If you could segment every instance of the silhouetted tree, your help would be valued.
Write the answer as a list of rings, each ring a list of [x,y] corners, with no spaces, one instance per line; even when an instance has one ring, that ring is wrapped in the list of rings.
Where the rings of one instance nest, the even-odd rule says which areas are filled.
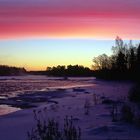
[[[93,69],[98,69],[102,70],[103,69],[107,69],[111,68],[111,61],[110,56],[109,58],[106,54],[102,54],[102,55],[97,56],[99,57],[94,57],[93,61],[94,65],[93,64]]]
[[[99,77],[107,79],[131,79],[136,80],[140,79],[139,73],[140,71],[140,44],[137,49],[137,46],[132,44],[132,41],[131,41],[127,44],[126,45],[120,37],[116,37],[115,44],[116,45],[112,47],[113,53],[110,57],[105,54],[99,55],[98,57],[94,57],[93,62],[93,67],[95,71],[96,76]]]
[[[140,43],[137,49],[137,53],[136,66],[136,73],[137,77],[136,75],[137,82],[138,80],[140,84],[140,72],[139,74],[140,70]]]
[[[124,71],[127,69],[127,63],[128,53],[127,55],[128,49],[127,48],[127,44],[124,44],[123,40],[119,37],[117,35],[115,42],[115,46],[112,47],[113,52],[116,57],[116,66],[117,70]]]
[[[120,51],[118,54],[116,62],[117,66],[117,70],[120,70],[121,72],[125,72],[127,68],[127,63],[126,59],[125,54],[124,54]]]
[[[136,56],[134,50],[134,48],[130,48],[130,52],[129,61],[129,69],[132,71],[134,71],[136,64]]]
[[[139,72],[140,70],[140,43],[137,50],[137,66]]]

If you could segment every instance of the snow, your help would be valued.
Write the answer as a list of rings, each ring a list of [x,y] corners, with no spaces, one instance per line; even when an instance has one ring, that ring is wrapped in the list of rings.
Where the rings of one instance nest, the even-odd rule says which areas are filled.
[[[136,140],[140,138],[139,129],[133,125],[121,122],[114,123],[111,119],[110,112],[107,105],[102,104],[102,97],[103,97],[115,100],[120,100],[125,99],[130,88],[133,84],[129,82],[111,81],[106,81],[98,80],[94,78],[73,78],[66,81],[62,81],[59,79],[48,80],[42,81],[39,77],[38,82],[39,86],[38,91],[41,92],[47,96],[47,93],[51,94],[52,91],[55,91],[55,95],[50,99],[58,103],[57,104],[53,102],[48,102],[36,103],[38,107],[33,108],[18,110],[15,112],[4,115],[1,114],[0,119],[0,140],[27,140],[27,131],[30,131],[35,124],[33,112],[34,110],[43,118],[47,120],[49,118],[53,118],[59,122],[61,127],[63,124],[63,119],[67,116],[73,116],[74,125],[80,127],[82,131],[82,140],[91,140],[95,139],[96,140],[101,139],[99,140],[110,139],[117,139]],[[37,91],[29,90],[31,91],[27,91],[32,94],[34,99],[34,95]],[[85,106],[86,101],[88,106],[88,114],[85,114],[86,109]],[[53,81],[55,82],[55,86],[48,86]],[[40,82],[44,82],[43,86],[44,87],[40,88]],[[59,93],[64,93],[65,96],[59,96]],[[26,93],[24,89],[22,94]],[[32,82],[28,85],[32,86]],[[52,89],[49,87],[57,87]],[[30,81],[29,78],[25,80]],[[80,90],[74,90],[76,89],[82,89]]]

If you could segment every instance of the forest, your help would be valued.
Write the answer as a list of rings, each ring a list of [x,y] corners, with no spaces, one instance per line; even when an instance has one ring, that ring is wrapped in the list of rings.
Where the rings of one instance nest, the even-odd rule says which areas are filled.
[[[124,42],[120,37],[116,37],[115,44],[116,45],[112,47],[112,52],[114,53],[110,56],[103,54],[93,58],[93,66],[95,76],[99,78],[110,79],[117,79],[134,80],[139,80],[140,78],[139,71],[140,73],[140,44],[135,44],[134,46],[132,42],[131,39],[129,43],[124,43]]]

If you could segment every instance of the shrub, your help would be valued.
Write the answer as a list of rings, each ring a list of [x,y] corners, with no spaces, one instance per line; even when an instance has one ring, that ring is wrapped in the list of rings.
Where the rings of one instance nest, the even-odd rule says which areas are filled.
[[[102,104],[109,104],[107,105],[111,104],[114,104],[114,101],[110,99],[104,99],[102,102]]]
[[[140,103],[140,85],[138,85],[140,84],[136,85],[130,89],[128,96],[128,99],[133,102]]]
[[[64,140],[80,140],[81,134],[81,129],[78,127],[77,129],[73,124],[73,119],[72,115],[71,118],[68,118],[66,115],[66,118],[64,120]]]
[[[127,122],[133,122],[134,117],[134,113],[129,105],[124,104],[122,107],[121,112],[121,119]]]
[[[85,101],[84,107],[85,111],[85,115],[89,115],[90,106],[91,106],[90,102],[87,98]]]
[[[139,113],[136,117],[135,115],[135,120],[134,121],[136,125],[136,126],[140,127],[140,115]]]
[[[62,129],[59,128],[59,123],[53,119],[48,119],[48,122],[44,121],[46,120],[41,120],[39,116],[38,116],[35,111],[34,114],[34,118],[36,122],[36,124],[34,128],[29,132],[28,133],[28,140],[80,140],[81,138],[81,130],[78,126],[78,128],[73,125],[73,119],[71,116],[70,118],[66,116],[64,120],[64,128]]]
[[[110,111],[112,119],[112,122],[114,122],[118,121],[118,104],[117,103],[113,103]]]

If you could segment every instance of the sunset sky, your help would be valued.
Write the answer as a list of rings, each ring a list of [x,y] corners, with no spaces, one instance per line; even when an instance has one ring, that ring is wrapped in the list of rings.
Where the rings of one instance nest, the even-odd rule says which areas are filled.
[[[135,43],[138,43],[140,39],[140,0],[0,0],[0,64],[4,64],[13,65],[17,66],[24,67],[30,70],[34,70],[45,69],[46,66],[74,64],[82,64],[90,67],[93,57],[103,53],[111,54],[111,48],[114,43],[114,38],[118,35],[124,39],[130,40],[128,39],[136,40]]]

